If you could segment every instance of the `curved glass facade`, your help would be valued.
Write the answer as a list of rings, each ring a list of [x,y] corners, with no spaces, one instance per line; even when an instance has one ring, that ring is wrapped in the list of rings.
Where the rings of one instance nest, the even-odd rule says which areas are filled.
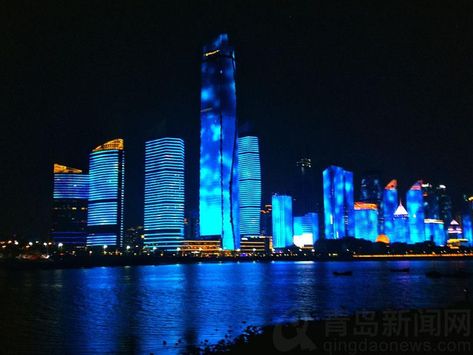
[[[252,136],[246,136],[238,139],[239,178],[239,193],[240,215],[240,235],[245,236],[250,235],[255,236],[260,234],[261,195],[261,173],[258,137]]]
[[[221,238],[223,249],[230,250],[238,249],[240,236],[239,228],[238,179],[238,165],[236,103],[235,80],[235,60],[233,47],[229,43],[227,34],[222,34],[203,48],[201,75],[202,80],[201,95],[201,122],[200,171],[200,196],[199,200],[200,222],[200,238],[205,239]]]
[[[90,155],[89,166],[89,177],[90,181],[88,207],[88,229],[87,246],[102,246],[102,245],[121,247],[123,238],[124,181],[125,165],[123,145],[123,140],[117,139],[106,143],[94,149]]]
[[[162,250],[174,251],[181,246],[181,242],[184,238],[184,140],[177,138],[161,138],[146,142],[145,149],[145,179],[144,234],[145,238],[144,242],[146,247],[155,247]]]
[[[54,176],[53,203],[51,237],[55,243],[60,243],[71,246],[83,246],[86,244],[87,212],[87,205],[89,186],[89,176],[82,173],[82,170],[68,167],[54,163]]]

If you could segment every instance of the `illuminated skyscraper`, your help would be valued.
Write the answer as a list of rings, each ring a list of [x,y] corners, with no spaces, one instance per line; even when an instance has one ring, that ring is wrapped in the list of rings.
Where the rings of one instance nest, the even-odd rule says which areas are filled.
[[[382,209],[384,230],[380,231],[389,237],[390,240],[395,238],[394,218],[394,214],[397,208],[398,203],[397,180],[391,180],[385,187],[383,194]]]
[[[313,245],[315,241],[317,241],[319,237],[319,232],[318,217],[317,213],[310,212],[302,216],[294,216],[294,244],[300,247],[309,245]]]
[[[57,164],[54,164],[54,182],[53,209],[51,235],[54,242],[72,246],[85,246],[87,233],[87,205],[89,185],[89,175],[83,174],[81,170]]]
[[[410,243],[409,228],[409,218],[408,213],[402,204],[400,203],[394,214],[394,237],[389,237],[392,244],[396,242],[401,243]]]
[[[428,183],[422,183],[423,203],[424,207],[425,219],[440,219],[440,197],[438,192],[438,188],[436,189],[432,184]]]
[[[371,172],[373,173],[367,173],[363,175],[361,180],[360,199],[361,202],[374,203],[379,207],[381,201],[383,196],[381,181],[378,173]]]
[[[261,193],[261,176],[260,159],[258,138],[254,136],[246,136],[238,139],[239,182],[240,225],[240,232],[241,236],[245,236],[249,235],[256,236],[260,234]]]
[[[443,220],[426,218],[424,221],[425,227],[425,237],[427,241],[431,241],[437,245],[442,246],[446,244],[446,237]]]
[[[292,197],[287,195],[282,195],[274,194],[272,197],[272,219],[273,241],[274,248],[285,248],[293,245],[293,226],[292,203]]]
[[[467,240],[470,246],[473,246],[473,231],[472,218],[471,214],[464,214],[462,220],[463,237]]]
[[[409,190],[406,195],[407,209],[409,216],[410,242],[412,244],[426,241],[425,233],[424,218],[425,220],[424,209],[422,187],[422,181],[417,181]]]
[[[354,204],[353,181],[353,173],[336,166],[331,166],[323,171],[324,207],[325,231],[325,239],[336,239],[347,236],[354,236],[355,232],[354,227]]]
[[[149,141],[145,145],[145,182],[144,213],[144,227],[145,247],[155,247],[161,250],[174,251],[181,246],[181,242],[184,238],[184,141],[179,138],[172,138],[168,137]]]
[[[450,195],[447,194],[447,189],[445,185],[441,184],[437,186],[437,192],[439,200],[439,207],[440,219],[444,221],[444,226],[446,230],[453,218],[452,205],[452,201]]]
[[[355,226],[355,237],[365,239],[370,241],[375,242],[378,235],[378,211],[376,203],[355,202],[354,206]]]
[[[200,237],[204,239],[221,238],[223,249],[231,250],[239,248],[239,218],[238,163],[236,105],[235,76],[235,59],[234,52],[226,34],[222,34],[203,48],[201,73],[202,77],[201,100],[201,134],[200,157],[200,199],[199,203],[200,221]]]
[[[307,213],[317,211],[317,204],[315,196],[314,181],[314,177],[312,167],[312,162],[310,158],[307,157],[299,159],[296,163],[296,172],[294,180],[295,185],[293,189],[294,200],[293,202],[294,212],[298,215],[304,215]]]
[[[88,229],[87,246],[110,246],[121,247],[123,239],[124,192],[125,163],[123,139],[115,139],[97,147],[90,153],[89,168],[89,189],[88,212]]]

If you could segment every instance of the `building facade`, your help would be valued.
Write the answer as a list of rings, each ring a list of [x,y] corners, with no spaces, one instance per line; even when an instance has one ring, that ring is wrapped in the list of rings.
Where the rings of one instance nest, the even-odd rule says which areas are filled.
[[[425,236],[425,232],[424,219],[425,219],[423,198],[422,185],[422,181],[418,181],[410,187],[406,195],[407,210],[409,215],[410,242],[411,244],[423,242],[426,240]]]
[[[176,251],[181,245],[184,238],[184,203],[185,199],[184,182],[184,141],[179,138],[166,137],[146,142],[145,147],[145,185],[144,208],[144,247],[168,251]]]
[[[238,249],[240,236],[239,227],[238,155],[237,142],[238,137],[236,111],[235,70],[235,59],[233,47],[230,45],[227,34],[222,34],[203,48],[201,72],[201,124],[199,209],[200,213],[200,237],[205,239],[220,238],[223,249],[230,250]]]
[[[353,173],[336,166],[331,166],[323,171],[324,210],[325,230],[325,239],[336,239],[348,236],[354,236],[355,232],[354,209]]]
[[[389,237],[391,243],[410,243],[409,215],[407,211],[401,203],[400,203],[394,214],[394,235],[391,237]]]
[[[273,242],[274,248],[285,248],[293,245],[293,225],[292,202],[292,196],[275,194],[272,197],[272,220]]]
[[[446,237],[443,220],[426,218],[424,221],[425,229],[425,234],[426,240],[434,243],[439,246],[443,246],[446,245]]]
[[[300,247],[306,246],[310,245],[311,247],[319,238],[319,233],[318,214],[314,212],[309,212],[302,216],[295,216],[293,228],[294,232],[294,244]]]
[[[89,157],[89,187],[88,210],[88,227],[87,246],[103,246],[122,247],[123,236],[123,232],[125,173],[125,160],[123,139],[115,139],[95,148],[91,153]]]
[[[365,239],[370,241],[375,242],[378,236],[378,211],[377,204],[373,203],[361,202],[355,202],[354,206],[355,224],[355,237]]]
[[[381,225],[384,227],[379,232],[387,235],[390,240],[394,239],[395,235],[394,218],[394,214],[398,206],[397,180],[393,179],[385,187],[383,193],[382,210],[383,218],[383,222]]]
[[[54,176],[53,201],[51,236],[52,240],[57,244],[61,243],[66,246],[80,247],[86,245],[87,235],[87,210],[89,187],[89,176],[83,173],[82,170],[73,168],[58,164],[54,164],[53,172]]]
[[[256,236],[260,234],[261,226],[260,220],[261,208],[261,176],[260,155],[258,137],[252,136],[247,136],[238,138],[239,185],[240,224],[240,232],[241,236]]]

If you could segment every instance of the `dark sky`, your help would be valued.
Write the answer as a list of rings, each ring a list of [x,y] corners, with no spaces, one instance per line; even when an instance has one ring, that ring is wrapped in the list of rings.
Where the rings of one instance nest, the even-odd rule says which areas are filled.
[[[196,206],[198,191],[200,49],[204,43],[220,32],[228,32],[236,49],[239,122],[250,121],[261,140],[264,190],[267,199],[271,192],[286,190],[297,159],[304,154],[312,157],[317,179],[328,164],[337,164],[354,171],[357,182],[364,171],[379,170],[385,180],[399,178],[401,195],[417,179],[445,184],[458,203],[463,193],[473,193],[472,115],[473,107],[473,8],[470,1],[441,2],[401,1],[346,2],[288,1],[273,0],[268,2],[192,1],[155,1],[130,3],[78,1],[75,6],[58,1],[2,4],[0,10],[0,133],[1,137],[0,198],[0,238],[15,233],[28,237],[45,237],[48,229],[52,188],[52,163],[57,162],[87,170],[89,150],[110,139],[124,136],[127,153],[126,190],[126,226],[142,224],[144,140],[167,134],[182,136],[186,140],[188,209]],[[321,196],[322,187],[319,180],[317,190]]]

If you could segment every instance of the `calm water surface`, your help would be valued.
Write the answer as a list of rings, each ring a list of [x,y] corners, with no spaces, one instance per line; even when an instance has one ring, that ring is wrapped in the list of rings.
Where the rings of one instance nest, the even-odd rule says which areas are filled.
[[[143,353],[184,352],[188,344],[198,344],[203,341],[216,342],[228,334],[235,337],[246,325],[264,325],[293,320],[299,317],[316,317],[333,313],[392,308],[441,307],[463,300],[465,287],[473,288],[472,280],[450,278],[428,279],[424,272],[434,269],[443,272],[452,272],[459,269],[473,271],[473,261],[365,261],[361,262],[292,262],[197,264],[130,267],[106,267],[85,269],[0,272],[0,341],[8,349],[39,352],[76,353],[132,351]],[[332,271],[354,270],[352,277],[334,277]],[[411,273],[391,273],[389,268],[411,267]]]

